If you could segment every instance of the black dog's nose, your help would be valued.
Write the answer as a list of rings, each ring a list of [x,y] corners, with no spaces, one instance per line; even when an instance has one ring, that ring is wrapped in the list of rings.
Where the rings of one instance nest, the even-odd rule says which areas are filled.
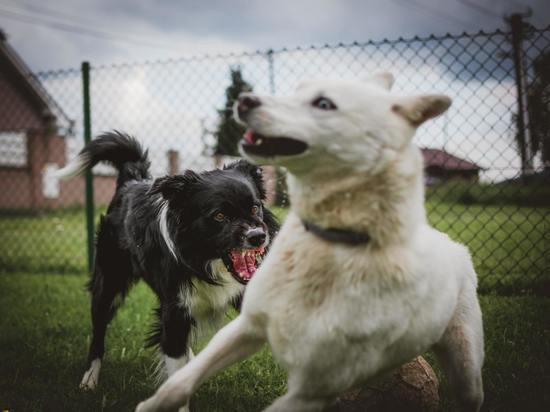
[[[239,116],[243,116],[252,109],[257,107],[261,105],[260,99],[256,96],[252,94],[248,93],[241,93],[238,98],[237,103],[237,109]]]
[[[262,229],[256,228],[257,229],[252,229],[246,233],[246,240],[251,246],[256,247],[261,246],[264,242],[266,238],[266,234],[265,233]]]

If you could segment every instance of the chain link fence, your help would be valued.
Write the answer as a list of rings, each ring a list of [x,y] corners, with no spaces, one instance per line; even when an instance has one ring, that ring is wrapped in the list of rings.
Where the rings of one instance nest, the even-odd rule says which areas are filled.
[[[467,34],[323,46],[107,66],[91,66],[90,79],[92,135],[116,128],[136,136],[149,150],[154,177],[189,169],[210,169],[228,159],[219,153],[220,123],[227,108],[231,74],[237,72],[256,93],[282,95],[292,92],[303,79],[326,77],[359,78],[375,71],[388,70],[396,75],[395,93],[445,92],[455,103],[445,115],[420,129],[415,141],[424,151],[427,192],[426,204],[431,224],[469,246],[473,254],[482,292],[550,294],[550,27],[538,29],[523,25],[507,32]],[[60,183],[51,173],[75,156],[83,145],[83,97],[81,69],[42,72],[35,75],[11,73],[8,66],[0,81],[0,267],[2,271],[81,272],[87,269],[84,178]],[[114,170],[100,165],[94,171],[95,221],[110,200],[115,186]],[[266,176],[277,195],[278,211],[284,217],[285,199],[281,172],[270,171]]]

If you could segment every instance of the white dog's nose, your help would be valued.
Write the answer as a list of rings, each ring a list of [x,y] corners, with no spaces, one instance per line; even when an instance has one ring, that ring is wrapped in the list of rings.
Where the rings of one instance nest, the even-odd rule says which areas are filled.
[[[238,114],[241,119],[252,109],[257,107],[261,105],[260,99],[256,96],[250,93],[241,93],[238,98],[237,103],[237,110]]]

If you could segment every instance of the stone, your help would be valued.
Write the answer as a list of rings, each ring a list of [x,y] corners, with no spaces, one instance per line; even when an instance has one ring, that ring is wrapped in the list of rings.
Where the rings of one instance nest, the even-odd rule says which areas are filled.
[[[419,356],[410,362],[405,364],[390,374],[369,383],[352,389],[343,394],[329,412],[358,412],[362,411],[375,412],[388,412],[401,411],[414,412],[435,411],[439,410],[439,382],[433,370],[429,364],[423,357]]]

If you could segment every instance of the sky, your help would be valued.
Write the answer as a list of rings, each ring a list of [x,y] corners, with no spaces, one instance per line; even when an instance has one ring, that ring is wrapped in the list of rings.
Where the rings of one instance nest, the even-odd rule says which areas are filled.
[[[216,0],[55,0],[0,0],[0,24],[10,43],[34,72],[42,72],[40,80],[75,125],[69,158],[81,147],[82,108],[79,70],[57,72],[49,70],[79,68],[82,61],[89,61],[94,68],[105,67],[92,73],[92,125],[94,134],[111,129],[121,129],[137,136],[154,154],[153,168],[156,175],[164,174],[167,167],[166,150],[179,150],[182,166],[196,168],[211,167],[211,158],[205,155],[205,137],[211,141],[218,119],[217,110],[224,106],[229,67],[238,65],[258,93],[272,92],[265,53],[241,57],[242,52],[311,46],[424,36],[506,29],[503,17],[511,13],[533,11],[528,21],[539,29],[550,25],[550,0],[278,0],[274,1]],[[492,44],[471,42],[459,48],[468,62],[458,61],[457,70],[447,59],[456,59],[450,48],[440,61],[430,48],[418,42],[400,49],[371,48],[367,52],[350,48],[303,50],[275,54],[275,94],[287,94],[304,78],[326,75],[341,77],[360,76],[380,68],[393,71],[397,76],[395,91],[410,93],[429,90],[449,94],[455,101],[448,113],[420,130],[415,141],[422,146],[442,148],[485,167],[482,178],[494,181],[512,177],[518,172],[519,160],[514,144],[511,116],[515,108],[515,88],[510,60],[499,56],[508,46],[508,41],[502,36]],[[237,56],[187,61],[179,58],[231,53]],[[119,65],[123,63],[165,61],[175,59],[172,63]],[[473,53],[478,49],[484,70],[480,70]],[[495,75],[504,68],[504,77]],[[430,57],[424,60],[424,50]],[[452,48],[452,42],[443,46]]]
[[[344,42],[365,41],[372,39],[407,37],[494,29],[505,26],[502,16],[515,12],[525,12],[529,6],[534,13],[529,21],[539,28],[550,24],[550,1],[546,0],[281,0],[274,1],[240,0],[57,0],[0,0],[0,26],[7,34],[10,42],[34,71],[72,67],[78,67],[85,59],[97,65],[134,61],[159,60],[184,56],[224,53]]]

